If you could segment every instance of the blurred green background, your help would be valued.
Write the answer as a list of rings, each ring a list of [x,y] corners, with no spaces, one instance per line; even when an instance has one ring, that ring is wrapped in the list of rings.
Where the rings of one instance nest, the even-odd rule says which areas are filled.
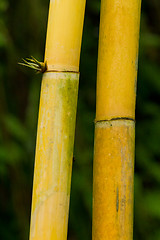
[[[36,75],[34,72],[17,65],[21,58],[32,55],[42,61],[44,52],[48,8],[49,0],[0,0],[0,127],[0,240],[28,240],[30,215],[34,158],[38,109],[41,80],[41,75]],[[144,0],[142,4],[142,11],[138,81],[136,120],[136,154],[135,177],[135,210],[134,239],[155,240],[160,240],[160,0]],[[81,74],[80,83],[77,120],[75,144],[75,154],[76,162],[74,163],[73,170],[69,226],[69,240],[91,240],[92,182],[92,169],[94,134],[95,100],[97,53],[100,4],[100,0],[88,0],[87,2],[82,49],[80,69]]]

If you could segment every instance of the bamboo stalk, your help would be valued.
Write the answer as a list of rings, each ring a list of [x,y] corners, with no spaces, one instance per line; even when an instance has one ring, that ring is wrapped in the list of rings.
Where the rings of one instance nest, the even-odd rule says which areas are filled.
[[[93,225],[92,234],[93,240],[133,240],[133,199],[134,159],[135,137],[135,111],[136,89],[138,61],[138,51],[140,16],[141,0],[102,0],[101,6],[100,32],[97,82],[96,122],[95,127],[95,141],[93,179]]]
[[[47,65],[47,71],[43,75],[41,91],[39,114],[35,161],[34,178],[32,204],[31,222],[30,231],[30,240],[67,240],[68,217],[70,193],[71,178],[73,155],[74,135],[75,129],[76,111],[78,91],[79,75],[79,62],[83,24],[85,5],[85,0],[51,0],[50,5],[45,56],[45,61]]]

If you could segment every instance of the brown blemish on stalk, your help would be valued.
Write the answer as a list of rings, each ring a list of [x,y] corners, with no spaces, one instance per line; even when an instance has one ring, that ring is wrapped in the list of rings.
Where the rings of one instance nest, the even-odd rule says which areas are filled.
[[[116,199],[116,210],[118,214],[119,206],[119,188],[117,186]]]

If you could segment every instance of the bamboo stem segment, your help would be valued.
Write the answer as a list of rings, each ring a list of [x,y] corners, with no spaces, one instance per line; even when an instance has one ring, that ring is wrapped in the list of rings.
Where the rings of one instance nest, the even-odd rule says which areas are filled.
[[[44,239],[49,240],[53,239],[56,240],[67,239],[67,232],[68,214],[70,194],[71,174],[72,168],[74,136],[78,90],[79,74],[75,73],[45,73],[43,77],[40,104],[37,139],[35,168],[34,173],[34,184],[32,206],[32,215],[31,224],[30,239],[35,240],[39,240]]]
[[[95,141],[94,156],[93,179],[93,223],[92,236],[93,240],[133,240],[133,195],[134,163],[135,133],[135,110],[136,90],[137,74],[140,16],[141,0],[102,0],[101,6],[100,32],[97,83],[96,121],[95,130]]]
[[[40,103],[36,149],[34,177],[32,204],[31,222],[30,231],[30,240],[67,240],[68,219],[71,181],[75,127],[79,76],[79,63],[81,44],[85,5],[85,0],[50,0],[50,5],[46,45],[45,56],[45,61],[47,65],[47,72],[43,74]]]
[[[84,17],[85,5],[86,0],[50,0],[50,5],[48,25],[45,56],[45,60],[47,63],[49,71],[70,71],[79,72],[79,64],[81,44]]]
[[[136,91],[137,79],[138,57],[139,36],[140,16],[140,12],[141,0],[102,0],[101,5],[100,30],[99,45],[98,67],[97,86],[96,118],[97,121],[102,120],[109,120],[115,118],[128,118],[135,119],[135,105]]]
[[[133,121],[123,120],[116,121],[107,121],[96,124],[95,133],[95,153],[94,158],[93,191],[93,239],[96,240],[131,240],[133,232],[133,184],[134,162],[134,129],[135,125]]]

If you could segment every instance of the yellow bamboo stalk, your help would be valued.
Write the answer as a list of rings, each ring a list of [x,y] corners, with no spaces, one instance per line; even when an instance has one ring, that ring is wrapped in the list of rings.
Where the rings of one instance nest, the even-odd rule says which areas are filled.
[[[97,93],[96,114],[95,137],[94,161],[93,178],[93,229],[92,234],[93,240],[133,240],[133,189],[134,167],[135,130],[135,111],[136,89],[137,76],[139,32],[141,0],[102,0],[101,6],[100,32],[97,82]]]
[[[79,64],[81,44],[82,32],[83,24],[85,4],[86,0],[50,0],[50,6],[48,24],[45,57],[45,61],[47,61],[48,71],[70,71],[79,72]]]
[[[30,231],[30,240],[67,240],[67,232],[70,192],[72,166],[75,125],[79,75],[79,63],[81,43],[85,4],[85,0],[51,0],[50,5],[46,45],[45,58],[47,65],[47,71],[43,75],[41,91],[39,114],[35,161],[34,178],[32,204],[31,222]]]

